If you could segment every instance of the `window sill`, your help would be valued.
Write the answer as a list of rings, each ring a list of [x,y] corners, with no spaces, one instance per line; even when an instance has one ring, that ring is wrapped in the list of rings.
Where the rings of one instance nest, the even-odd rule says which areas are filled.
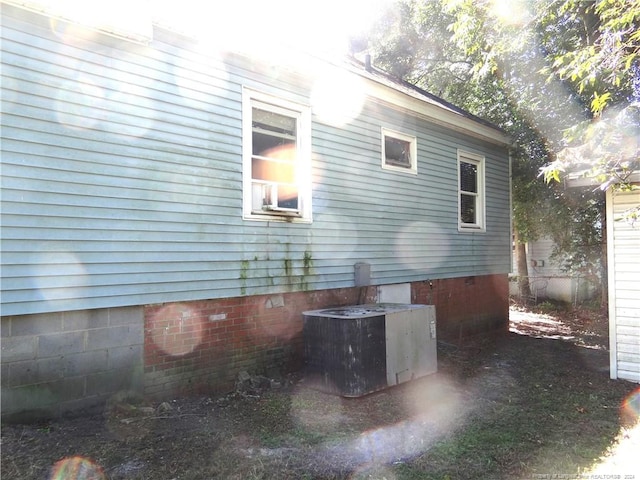
[[[412,168],[395,166],[393,165],[383,164],[382,167],[383,170],[395,173],[414,175],[414,176],[418,174],[417,169],[418,168]]]
[[[469,226],[459,225],[457,230],[461,233],[486,233],[486,229],[485,227],[475,226]]]
[[[265,221],[275,221],[291,223],[312,223],[312,219],[294,212],[284,212],[262,211],[256,211],[242,217],[244,220]]]

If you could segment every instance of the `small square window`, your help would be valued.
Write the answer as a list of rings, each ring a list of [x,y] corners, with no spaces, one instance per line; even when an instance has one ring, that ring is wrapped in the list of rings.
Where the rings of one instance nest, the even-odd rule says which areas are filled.
[[[465,152],[458,151],[459,207],[459,226],[460,230],[470,230],[481,231],[485,229],[484,220],[484,157]]]
[[[416,137],[387,129],[382,127],[382,168],[401,172],[417,174],[417,146]]]

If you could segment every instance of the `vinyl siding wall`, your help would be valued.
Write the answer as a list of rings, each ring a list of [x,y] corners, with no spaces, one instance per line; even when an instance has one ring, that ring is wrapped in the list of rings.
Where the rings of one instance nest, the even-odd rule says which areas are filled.
[[[609,279],[609,317],[610,327],[611,377],[629,380],[640,383],[640,284],[637,279],[640,268],[640,255],[637,250],[640,243],[640,225],[621,220],[624,212],[640,204],[640,190],[625,193],[608,191],[607,196]]]
[[[309,106],[315,78],[305,78],[282,66],[257,64],[242,57],[215,53],[156,28],[152,45],[144,46],[98,34],[86,38],[70,36],[62,25],[54,28],[45,17],[2,5],[2,315],[15,315],[254,295],[292,291],[353,287],[355,262],[370,262],[373,285],[509,272],[510,243],[508,158],[506,148],[449,130],[369,97],[358,118],[339,128],[320,122],[316,115],[312,126],[313,224],[242,220],[242,177],[241,94],[245,86]],[[460,233],[457,228],[457,180],[456,149],[486,156],[486,233]],[[418,175],[400,174],[381,169],[381,126],[418,137]]]

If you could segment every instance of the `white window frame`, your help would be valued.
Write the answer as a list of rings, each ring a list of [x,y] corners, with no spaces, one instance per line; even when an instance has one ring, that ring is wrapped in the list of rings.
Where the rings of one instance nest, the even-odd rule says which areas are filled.
[[[486,231],[486,227],[485,220],[486,216],[485,207],[486,200],[485,187],[485,158],[484,156],[468,152],[459,149],[457,153],[458,199],[458,230],[462,232],[482,232]],[[477,166],[477,192],[463,191],[461,187],[460,164],[464,162]],[[467,223],[462,221],[462,195],[470,195],[474,197],[476,202],[475,208],[476,214],[475,223]]]
[[[417,138],[411,135],[383,127],[381,129],[381,164],[383,169],[392,171],[417,175]],[[386,146],[386,137],[410,143],[410,166],[404,167],[406,166],[395,165],[387,163]]]
[[[311,110],[309,106],[296,103],[279,98],[269,94],[243,87],[242,96],[243,132],[243,219],[250,220],[300,222],[312,222],[311,193]],[[296,176],[295,183],[299,192],[298,209],[280,208],[276,205],[257,207],[253,201],[254,186],[262,182],[252,179],[252,173],[253,111],[254,107],[283,115],[289,116],[296,119]],[[274,183],[268,186],[266,181],[262,188],[273,197],[279,186]]]

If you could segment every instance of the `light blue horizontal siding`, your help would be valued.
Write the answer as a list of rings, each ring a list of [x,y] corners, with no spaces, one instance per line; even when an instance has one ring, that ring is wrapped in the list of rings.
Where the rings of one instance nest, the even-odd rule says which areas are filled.
[[[90,308],[98,308],[353,286],[353,263],[364,261],[371,263],[373,284],[509,272],[510,247],[508,160],[506,150],[411,116],[369,99],[358,118],[338,129],[314,119],[312,128],[313,224],[242,221],[242,158],[241,99],[243,85],[309,105],[313,80],[276,65],[265,68],[245,58],[202,53],[159,29],[151,46],[141,46],[108,37],[63,42],[50,32],[45,18],[3,4],[2,55],[2,315]],[[486,156],[486,233],[460,233],[457,229],[457,148]],[[400,174],[381,169],[381,126],[418,137],[418,175]]]

